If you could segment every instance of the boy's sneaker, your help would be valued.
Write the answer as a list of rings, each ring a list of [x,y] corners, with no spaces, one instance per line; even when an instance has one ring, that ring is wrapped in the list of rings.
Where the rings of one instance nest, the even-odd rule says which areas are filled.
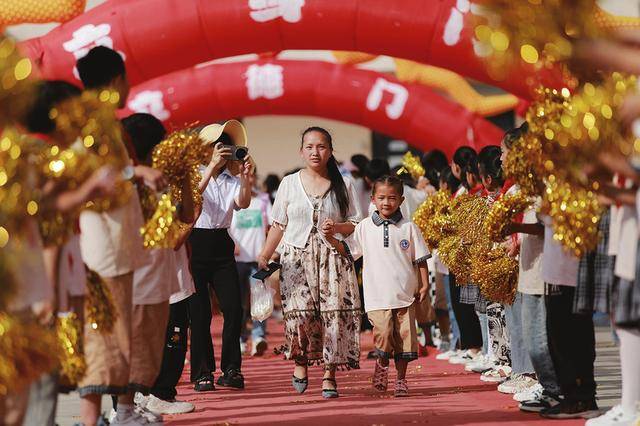
[[[514,394],[513,399],[518,402],[522,402],[536,399],[541,396],[544,388],[538,382],[532,386],[519,392]]]
[[[404,397],[409,395],[408,385],[406,379],[397,379],[395,385],[394,397]]]
[[[634,426],[637,417],[637,413],[629,414],[625,413],[621,405],[616,405],[605,413],[599,416],[586,421],[585,426]]]
[[[545,418],[558,419],[581,418],[591,418],[598,414],[598,408],[595,399],[588,401],[571,401],[563,400],[556,406],[544,409],[540,411],[540,415]]]
[[[258,337],[258,338],[252,340],[252,349],[251,356],[262,356],[268,347],[267,341],[263,338],[262,337]]]
[[[380,392],[385,392],[388,387],[388,374],[389,366],[383,366],[376,360],[372,384],[374,389]]]
[[[141,407],[145,408],[147,403],[150,395],[148,396],[143,395],[141,392],[136,392],[134,396],[134,404]]]
[[[493,368],[494,364],[489,358],[489,357],[485,355],[480,355],[477,360],[469,363],[465,365],[465,371],[475,372],[480,374],[484,372]]]
[[[545,409],[549,409],[554,407],[560,404],[561,400],[558,396],[549,394],[544,390],[541,395],[535,399],[523,402],[519,404],[519,410],[526,412],[540,412]]]
[[[244,389],[244,379],[242,375],[239,370],[234,369],[230,369],[221,376],[217,380],[216,384],[220,386],[238,389]]]
[[[182,414],[191,412],[195,409],[194,405],[188,402],[173,400],[169,401],[158,398],[153,395],[150,395],[147,402],[146,409],[154,413],[159,414],[173,415],[174,414]]]
[[[515,394],[524,390],[528,389],[538,383],[536,380],[528,376],[520,374],[516,374],[511,376],[510,378],[498,386],[497,390],[502,393],[509,394]]]
[[[449,350],[436,355],[436,360],[448,360],[452,357],[457,355],[458,353],[458,351],[454,350]]]

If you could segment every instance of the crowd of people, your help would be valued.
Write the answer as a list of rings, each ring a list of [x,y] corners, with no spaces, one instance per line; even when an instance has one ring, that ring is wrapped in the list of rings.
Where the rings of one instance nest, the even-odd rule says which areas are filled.
[[[598,165],[619,177],[600,197],[610,207],[598,226],[603,237],[596,250],[578,260],[554,239],[550,219],[539,213],[539,200],[508,227],[504,245],[519,264],[516,296],[511,305],[488,300],[473,282],[462,282],[444,265],[437,250],[429,250],[423,234],[412,218],[419,206],[439,190],[447,190],[455,198],[468,194],[483,197],[489,205],[521,190],[503,173],[502,162],[517,141],[529,130],[526,122],[505,134],[500,146],[459,147],[450,162],[442,151],[429,151],[421,157],[424,175],[417,178],[381,159],[357,155],[339,165],[329,131],[312,126],[302,132],[299,149],[304,168],[258,182],[255,162],[233,157],[234,147],[247,145],[243,125],[235,120],[198,129],[200,141],[207,146],[196,189],[186,176],[180,184],[182,194],[199,193],[201,204],[184,195],[176,213],[185,226],[177,247],[144,249],[140,232],[145,216],[142,190],[164,192],[168,178],[153,165],[152,152],[168,135],[161,122],[150,114],[138,113],[120,120],[128,159],[124,167],[103,166],[78,187],[63,187],[43,193],[42,206],[65,214],[98,197],[113,196],[124,179],[138,188],[123,202],[104,210],[85,209],[79,214],[76,233],[60,245],[42,246],[35,215],[27,221],[16,274],[18,286],[9,310],[27,322],[51,325],[58,311],[72,311],[85,318],[85,266],[98,275],[113,301],[115,313],[110,333],[85,320],[82,336],[86,372],[76,385],[81,399],[82,425],[149,425],[162,423],[162,415],[192,412],[194,405],[177,399],[176,387],[190,350],[190,378],[196,392],[212,392],[216,386],[243,389],[242,354],[260,356],[268,349],[266,321],[251,320],[250,296],[257,272],[276,260],[281,266],[277,284],[286,342],[275,350],[293,363],[291,386],[299,394],[308,390],[308,368],[321,364],[324,374],[319,392],[326,399],[339,398],[339,370],[359,368],[361,331],[371,325],[375,347],[372,387],[378,392],[387,392],[391,357],[397,370],[393,393],[397,398],[411,394],[406,378],[408,362],[419,358],[419,328],[429,334],[437,323],[438,358],[480,374],[480,380],[496,383],[498,392],[514,394],[521,410],[554,419],[588,417],[587,425],[632,425],[639,418],[640,377],[636,355],[640,349],[636,190],[640,175],[625,158],[606,158]],[[610,313],[619,340],[623,382],[621,403],[602,414],[596,404],[594,312]],[[58,373],[50,371],[23,389],[0,396],[2,424],[54,424],[58,385]],[[39,83],[35,104],[19,126],[25,133],[51,147],[60,136],[52,114],[58,104],[82,95],[81,89],[59,80]],[[96,47],[76,63],[85,90],[111,90],[117,92],[122,107],[129,91],[123,59],[108,47]],[[212,293],[223,318],[220,366],[216,366],[211,331]],[[102,416],[102,396],[113,395],[114,410],[109,419]]]

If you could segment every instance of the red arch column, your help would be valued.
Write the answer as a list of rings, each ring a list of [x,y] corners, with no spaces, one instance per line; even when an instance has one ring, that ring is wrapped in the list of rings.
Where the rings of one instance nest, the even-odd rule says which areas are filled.
[[[209,65],[175,72],[143,83],[133,88],[124,114],[135,112],[150,112],[165,122],[169,128],[179,128],[197,121],[205,123],[237,117],[272,114],[301,115],[314,115],[361,125],[403,140],[423,150],[438,148],[450,155],[459,146],[467,144],[479,148],[488,144],[499,144],[503,132],[490,122],[423,86],[402,84],[391,76],[325,62],[302,61],[263,60]]]
[[[479,10],[467,0],[223,0],[110,0],[39,38],[23,43],[24,51],[38,63],[43,76],[49,78],[74,80],[73,70],[77,57],[96,44],[109,45],[124,54],[131,82],[135,84],[174,71],[214,59],[248,53],[301,49],[353,50],[405,58],[446,68],[468,77],[498,85],[508,91],[523,97],[530,97],[530,87],[542,82],[549,86],[560,85],[559,73],[548,71],[534,73],[532,66],[526,66],[507,80],[497,83],[489,78],[481,61],[474,53],[473,29],[470,24],[472,14]]]

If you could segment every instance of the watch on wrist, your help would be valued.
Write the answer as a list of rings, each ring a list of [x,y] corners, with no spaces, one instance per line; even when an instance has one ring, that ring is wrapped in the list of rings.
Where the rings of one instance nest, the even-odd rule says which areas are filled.
[[[134,171],[134,167],[130,165],[127,165],[122,171],[122,176],[124,180],[131,180],[133,179],[135,174]]]

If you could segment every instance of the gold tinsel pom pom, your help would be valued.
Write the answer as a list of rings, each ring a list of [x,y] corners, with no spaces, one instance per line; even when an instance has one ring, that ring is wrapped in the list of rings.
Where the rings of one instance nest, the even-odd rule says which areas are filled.
[[[402,159],[402,167],[398,171],[399,175],[405,172],[409,173],[413,179],[417,181],[425,175],[425,170],[423,166],[419,157],[415,155],[408,151],[405,154]]]
[[[16,43],[13,39],[0,35],[0,126],[4,126],[12,124],[16,122],[21,122],[31,107],[36,95],[36,81],[33,77],[33,67],[31,61],[27,58],[23,57],[18,51]]]
[[[432,250],[437,249],[439,241],[445,236],[446,228],[447,214],[451,203],[451,194],[447,191],[441,189],[433,195],[429,197],[418,207],[413,216],[413,221],[419,228],[428,246]]]
[[[482,225],[489,210],[489,206],[485,198],[472,195],[463,195],[453,201],[450,215],[452,235],[441,240],[438,249],[441,260],[456,276],[458,283],[462,285],[470,283],[471,261],[472,248],[489,243]]]
[[[56,332],[61,349],[59,354],[60,364],[61,382],[69,386],[75,386],[84,375],[86,371],[86,364],[83,349],[83,332],[82,325],[77,315],[73,312],[59,313],[56,325]]]
[[[117,313],[110,290],[102,278],[94,271],[87,269],[87,292],[85,304],[86,318],[92,329],[104,333],[111,333],[115,322],[117,318]]]
[[[471,276],[472,282],[478,286],[481,293],[484,297],[493,302],[505,304],[512,304],[517,290],[518,274],[519,267],[517,259],[509,257],[504,247],[499,246],[489,250],[479,250],[475,252],[471,262]]]
[[[513,180],[524,194],[531,195],[541,195],[544,185],[540,172],[543,168],[542,145],[538,135],[529,132],[513,144],[501,166],[507,178]]]
[[[504,196],[494,202],[491,207],[487,215],[483,225],[490,241],[498,243],[504,241],[507,236],[505,232],[506,227],[513,222],[514,218],[519,214],[524,212],[532,203],[530,199],[519,191],[517,193]]]
[[[541,212],[551,217],[553,221],[554,239],[558,241],[578,258],[595,249],[599,240],[598,224],[603,211],[594,192],[581,188],[576,188],[564,182],[552,175],[549,177],[546,191],[543,197]]]
[[[174,226],[174,216],[176,212],[176,208],[172,203],[171,198],[169,194],[162,194],[157,202],[157,207],[151,218],[145,224],[140,231],[144,241],[144,248],[165,247],[168,242],[170,248],[180,235],[180,231],[179,227]]]
[[[573,66],[574,42],[579,39],[600,36],[604,33],[596,24],[595,16],[597,8],[595,0],[555,0],[535,1],[487,0],[482,3],[482,12],[473,14],[475,18],[475,38],[479,41],[476,51],[479,55],[485,57],[489,73],[494,79],[501,80],[523,63],[532,64],[537,70],[548,69],[559,63],[567,65],[572,74],[581,79],[593,80],[594,72],[591,68],[582,66]]]
[[[14,316],[1,311],[0,316],[0,395],[5,395],[9,392],[15,392],[23,389],[45,372],[50,372],[56,365],[58,360],[55,352],[56,340],[53,332],[35,323],[25,322]]]

